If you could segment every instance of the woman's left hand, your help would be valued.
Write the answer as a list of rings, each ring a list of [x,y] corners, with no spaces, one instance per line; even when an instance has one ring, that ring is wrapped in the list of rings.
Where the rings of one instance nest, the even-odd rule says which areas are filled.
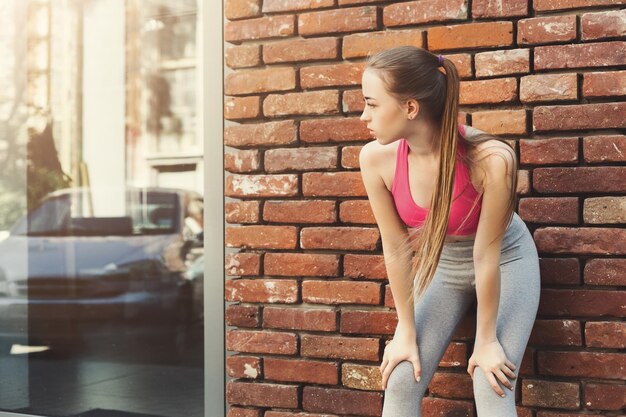
[[[514,371],[516,366],[507,359],[501,345],[498,340],[483,343],[476,341],[472,355],[469,360],[467,371],[473,380],[474,367],[478,366],[482,369],[488,381],[496,393],[502,397],[506,395],[498,384],[496,378],[500,380],[508,389],[513,390],[513,386],[506,376],[512,379],[516,378]]]

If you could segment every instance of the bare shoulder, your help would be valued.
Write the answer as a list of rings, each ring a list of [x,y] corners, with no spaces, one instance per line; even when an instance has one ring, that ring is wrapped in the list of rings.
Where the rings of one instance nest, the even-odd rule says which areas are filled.
[[[378,172],[383,168],[385,163],[388,163],[390,154],[395,154],[398,145],[398,141],[387,145],[382,145],[376,140],[372,140],[364,145],[361,149],[359,156],[359,158],[361,169],[374,169]]]
[[[513,171],[516,166],[516,158],[514,150],[507,144],[497,140],[488,140],[478,145],[479,151],[483,151],[477,163],[482,167],[483,174],[480,179],[480,188],[483,190],[492,183],[501,181],[508,177],[513,177]]]

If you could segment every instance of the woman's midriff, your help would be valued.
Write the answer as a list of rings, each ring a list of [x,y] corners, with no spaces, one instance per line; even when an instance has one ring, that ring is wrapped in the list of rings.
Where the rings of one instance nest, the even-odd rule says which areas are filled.
[[[475,234],[459,236],[449,235],[443,240],[446,242],[457,242],[461,241],[474,240],[476,236],[476,232]]]

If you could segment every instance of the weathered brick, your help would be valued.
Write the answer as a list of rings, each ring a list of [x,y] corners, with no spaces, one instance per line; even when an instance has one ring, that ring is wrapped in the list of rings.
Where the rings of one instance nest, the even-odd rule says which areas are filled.
[[[379,416],[382,411],[382,393],[343,389],[305,386],[303,390],[302,407],[305,411],[320,412],[326,412],[338,414],[356,414],[364,416]]]
[[[541,299],[539,305],[539,315],[560,316],[572,316],[599,317],[607,316],[618,317],[624,317],[626,312],[626,295],[623,291],[599,290],[589,290],[583,289],[579,290],[563,289],[543,289],[541,293]]]
[[[339,273],[339,255],[333,254],[318,254],[296,253],[266,253],[264,259],[264,272],[266,275],[289,276],[337,276]]]
[[[263,7],[262,9],[263,13],[269,13],[293,11],[307,10],[334,6],[334,0],[291,0],[287,1],[281,0],[263,0]]]
[[[233,378],[258,379],[263,377],[261,371],[261,358],[252,356],[237,355],[226,356],[226,367],[228,375]]]
[[[231,304],[226,308],[225,315],[225,321],[227,325],[241,327],[247,327],[252,328],[259,327],[260,323],[260,310],[258,306],[249,305]]]
[[[239,279],[235,280],[225,280],[225,296],[227,301],[231,301],[277,303],[293,303],[297,302],[298,294],[298,284],[296,280],[291,280],[285,279],[281,280],[263,279]]]
[[[374,228],[348,227],[306,227],[301,230],[301,245],[302,249],[322,249],[345,250],[375,250],[380,236],[378,229]]]
[[[387,279],[387,273],[383,255],[372,255],[350,254],[344,255],[343,267],[344,269],[343,275],[350,278]]]
[[[530,64],[529,49],[514,49],[510,50],[493,51],[477,53],[474,58],[477,78],[483,77],[500,76],[516,74],[524,74],[530,72]]]
[[[540,258],[540,270],[541,280],[543,284],[558,285],[579,285],[581,282],[581,276],[579,270],[580,261],[576,258]]]
[[[330,385],[337,385],[339,378],[338,376],[339,370],[338,363],[309,360],[274,358],[268,357],[264,359],[264,370],[265,378],[271,380],[291,382],[299,382]]]
[[[282,15],[278,16],[267,16],[258,18],[234,21],[229,21],[225,22],[224,35],[225,42],[239,42],[249,40],[273,38],[291,36],[295,34],[295,17],[292,15]]]
[[[535,11],[545,11],[564,10],[589,7],[590,5],[589,0],[533,0],[533,7]],[[593,0],[593,6],[608,6],[626,4],[626,0]]]
[[[462,373],[440,372],[435,372],[431,380],[428,388],[430,394],[433,394],[438,397],[470,399],[474,399],[473,388],[473,383],[472,379],[467,372]]]
[[[499,78],[495,79],[472,81],[464,81],[460,83],[460,105],[485,104],[495,104],[511,102],[518,99],[517,82],[515,78]]]
[[[340,332],[343,334],[394,334],[398,322],[396,311],[378,311],[356,310],[350,310],[342,309],[340,319]]]
[[[545,198],[526,198],[520,199],[519,206],[519,214],[524,221],[533,223],[554,224],[578,224],[580,220],[578,212],[579,201],[579,197],[547,197]]]
[[[259,219],[259,213],[260,201],[229,201],[224,204],[225,214],[225,219],[228,223],[235,224],[233,223],[241,224],[248,223],[246,224],[258,223]]]
[[[269,116],[305,115],[312,115],[335,114],[339,113],[339,96],[337,90],[322,90],[318,91],[299,92],[283,94],[271,94],[263,101],[263,111],[264,115]]]
[[[234,406],[230,406],[228,412],[227,417],[263,417],[261,409],[243,408]]]
[[[542,70],[572,68],[600,67],[626,64],[626,41],[607,41],[609,42],[590,43],[566,45],[540,46],[535,47],[534,52],[534,67],[535,71]]]
[[[276,63],[313,61],[337,58],[339,41],[336,37],[327,37],[325,38],[299,39],[292,39],[268,43],[263,46],[263,61],[269,64]]]
[[[572,130],[593,129],[602,129],[626,127],[626,118],[623,117],[626,113],[626,103],[597,103],[595,104],[567,105],[559,106],[541,106],[535,107],[533,115],[533,128],[536,132],[541,131]]]
[[[337,329],[336,318],[337,314],[335,310],[331,308],[295,308],[273,307],[265,307],[263,310],[263,326],[267,328],[319,331],[334,331]]]
[[[617,285],[622,286],[626,285],[626,259],[592,259],[586,262],[584,270],[584,280],[585,284],[594,285]]]
[[[467,1],[463,0],[432,0],[426,7],[421,1],[401,2],[384,7],[383,12],[383,23],[385,27],[389,27],[413,24],[421,24],[435,22],[442,22],[460,20],[466,20],[468,16]]]
[[[577,409],[580,407],[579,384],[567,382],[546,381],[534,379],[524,379],[522,385],[522,404],[529,406],[553,408],[566,409]]]
[[[519,45],[535,45],[548,43],[565,42],[570,42],[575,40],[577,35],[577,30],[576,15],[553,16],[532,18],[518,20],[517,41]]]
[[[585,223],[590,224],[611,224],[626,223],[626,197],[599,197],[595,198],[588,198],[584,200],[583,211],[583,218]]]
[[[363,7],[357,7],[307,13],[303,13],[298,16],[298,34],[302,36],[307,36],[321,34],[348,32],[377,29],[377,14],[375,6],[365,6]]]
[[[263,220],[270,222],[285,223],[334,223],[337,218],[335,201],[327,200],[304,200],[300,201],[291,200],[287,201],[265,201],[263,211]]]
[[[626,323],[614,321],[596,322],[588,321],[585,325],[585,336],[586,346],[600,348],[610,348],[621,349],[626,348]]]
[[[518,195],[523,196],[529,195],[531,190],[530,181],[530,177],[529,170],[520,169],[519,171],[518,169],[517,187],[516,191]]]
[[[371,282],[349,281],[330,281],[304,280],[302,283],[302,298],[304,302],[310,303],[333,304],[361,304],[378,305],[380,302],[380,292],[381,284]]]
[[[513,42],[512,35],[513,27],[511,22],[495,22],[473,23],[460,25],[433,27],[428,30],[428,51],[436,51],[463,48],[483,48],[490,47],[511,46]]]
[[[339,212],[340,221],[344,223],[377,224],[371,208],[371,206],[368,200],[349,200],[340,203]]]
[[[264,146],[285,145],[297,142],[297,129],[295,121],[291,120],[284,121],[277,121],[258,124],[252,124],[228,126],[225,129],[224,139],[226,146],[238,147],[247,146]]]
[[[263,383],[255,383],[232,381],[228,381],[226,385],[226,399],[228,403],[241,405],[267,407],[297,408],[299,399],[298,390],[298,386],[294,385],[286,385]]]
[[[281,196],[286,197],[293,196],[298,193],[298,178],[296,174],[258,175],[244,175],[234,174],[226,176],[226,182],[225,195],[229,197],[277,197]]]
[[[295,249],[297,242],[297,231],[295,226],[279,226],[257,225],[249,225],[251,226],[229,227],[226,228],[226,247],[247,248],[287,249]]]
[[[622,384],[612,384],[586,383],[584,390],[584,405],[588,408],[594,410],[622,410],[626,409],[626,385]]]
[[[526,16],[528,13],[528,1],[524,0],[503,0],[495,3],[490,0],[474,0],[472,4],[472,17],[476,19],[479,18],[490,18],[509,17]]]
[[[342,41],[342,53],[344,59],[357,58],[365,57],[371,54],[390,48],[400,46],[414,46],[420,48],[424,48],[423,34],[423,30],[412,29],[406,30],[375,32],[351,34],[344,37]]]
[[[578,99],[578,93],[577,89],[578,83],[577,78],[577,74],[541,74],[522,77],[520,81],[520,101],[524,103],[548,101],[570,101]]]
[[[626,95],[626,71],[616,71],[612,72],[591,72],[583,74],[583,87],[582,92],[584,97],[601,97],[624,96]]]
[[[377,361],[379,358],[379,352],[380,348],[378,339],[374,338],[331,336],[309,335],[301,335],[301,355],[307,357],[330,358],[352,360]]]
[[[372,366],[356,364],[344,363],[341,368],[342,384],[344,387],[369,391],[381,390],[382,382],[382,375],[378,366]]]
[[[264,165],[266,172],[278,172],[298,170],[296,171],[336,169],[338,162],[338,152],[337,147],[308,147],[306,148],[296,148],[272,149],[265,152]]]
[[[226,0],[224,8],[224,14],[227,19],[232,20],[251,17],[255,17],[260,15],[261,9],[261,0]]]
[[[488,110],[486,111],[480,111],[472,112],[472,126],[478,129],[497,135],[523,135],[527,133],[526,124],[527,115],[525,110]]]
[[[535,241],[540,252],[553,253],[598,254],[609,255],[615,255],[626,254],[626,229],[608,228],[602,228],[598,227],[588,228],[547,227],[545,228],[537,229],[534,234]]]
[[[247,45],[231,46],[226,48],[225,53],[225,61],[227,66],[234,69],[239,68],[244,68],[257,66],[261,63],[260,56],[261,46],[252,44]]]
[[[571,320],[562,320],[554,319],[552,320],[535,320],[529,342],[529,343],[535,345],[564,346],[582,346],[581,326],[579,321]]]
[[[341,148],[341,167],[348,169],[355,169],[360,167],[359,158],[360,153],[362,149],[362,146],[345,146]]]
[[[224,155],[224,169],[229,172],[243,173],[259,170],[259,158],[260,154],[259,150],[253,149],[251,150],[240,150],[235,152],[231,152]]]
[[[578,160],[578,138],[573,138],[568,138],[532,139],[522,139],[519,141],[520,149],[520,162],[523,164],[540,165],[563,164],[575,164]]]
[[[341,63],[335,64],[319,65],[304,67],[300,68],[300,82],[301,88],[306,89],[322,87],[349,86],[360,85],[365,64],[362,61],[357,63]]]
[[[224,97],[224,119],[231,120],[252,119],[261,116],[260,97],[256,96],[249,96],[245,97]]]
[[[297,337],[295,333],[262,331],[242,330],[227,330],[226,335],[226,350],[231,351],[254,353],[283,354],[293,354],[297,353]]]
[[[626,9],[586,13],[581,16],[581,40],[592,40],[613,37],[623,37],[626,32]]]
[[[474,417],[474,408],[473,401],[465,401],[431,397],[424,397],[422,404],[422,408],[424,416],[449,416],[470,417]]]
[[[614,353],[582,352],[560,351],[540,351],[538,354],[538,362],[539,370],[542,375],[561,376],[567,376],[589,378],[618,379],[626,379],[626,374],[624,370],[626,366],[626,354]]]
[[[601,136],[588,136],[583,138],[583,157],[586,162],[619,162],[626,161],[626,135],[603,135]]]
[[[296,85],[296,73],[294,68],[286,67],[273,67],[265,69],[260,69],[242,70],[236,71],[227,75],[224,86],[226,95],[240,95],[256,93],[293,90]]]
[[[372,138],[365,123],[361,121],[357,116],[351,118],[342,118],[320,119],[303,120],[300,125],[300,137],[303,142],[317,143],[330,142],[360,141]],[[361,94],[361,101],[363,99]]]
[[[555,168],[536,168],[533,172],[533,188],[540,193],[548,193],[552,192],[567,193],[592,192],[592,193],[605,192],[618,192],[625,189],[626,185],[626,169],[622,167],[579,167]]]
[[[234,275],[242,276],[259,275],[260,271],[260,255],[255,253],[230,253],[226,255],[225,268],[227,275],[236,276]]]
[[[313,197],[324,196],[345,197],[343,196],[366,197],[367,193],[364,186],[360,172],[312,172],[310,173],[304,173],[302,177],[303,184],[302,188],[304,196],[311,196]]]

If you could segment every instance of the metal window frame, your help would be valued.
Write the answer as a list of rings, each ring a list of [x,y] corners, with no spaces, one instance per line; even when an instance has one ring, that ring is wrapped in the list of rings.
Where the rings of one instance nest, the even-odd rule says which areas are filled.
[[[224,152],[223,137],[224,128],[223,109],[223,1],[198,0],[198,14],[200,21],[205,23],[198,26],[200,45],[200,59],[198,60],[200,101],[199,106],[199,126],[204,144],[204,218],[205,232],[204,246],[205,250],[204,281],[204,391],[204,417],[225,417],[227,409],[225,398],[226,377],[225,372],[225,344],[224,261],[224,179],[223,156]],[[0,411],[0,417],[46,417],[44,416]]]

